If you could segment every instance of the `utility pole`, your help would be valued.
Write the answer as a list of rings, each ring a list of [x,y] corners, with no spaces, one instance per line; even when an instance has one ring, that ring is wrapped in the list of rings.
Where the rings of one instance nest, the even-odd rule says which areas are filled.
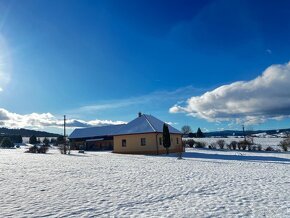
[[[64,154],[66,154],[66,115],[64,115],[64,137],[63,135],[64,145],[63,144],[64,147]]]
[[[64,115],[64,140],[66,136],[66,115]]]
[[[243,132],[244,140],[246,140],[245,133],[245,128],[243,124],[242,126]]]

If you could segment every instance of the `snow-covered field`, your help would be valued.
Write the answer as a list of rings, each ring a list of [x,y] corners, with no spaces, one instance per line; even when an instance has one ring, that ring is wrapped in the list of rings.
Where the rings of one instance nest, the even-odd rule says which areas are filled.
[[[158,217],[290,217],[290,153],[243,152],[196,149],[188,149],[183,160],[178,160],[174,155],[166,156],[121,155],[108,152],[88,152],[84,154],[60,155],[57,150],[50,150],[48,154],[32,154],[24,153],[24,149],[5,150],[0,148],[0,194],[1,198],[0,209],[0,217]]]
[[[269,146],[273,147],[274,149],[278,149],[279,147],[278,148],[279,143],[285,138],[262,138],[254,137],[253,140],[254,144],[258,145],[262,145],[263,148],[265,148]],[[226,144],[230,144],[230,142],[235,141],[241,141],[245,139],[241,138],[237,138],[230,137],[226,138],[185,138],[185,140],[192,139],[196,141],[203,142],[204,142],[208,145],[211,143],[217,142],[219,140],[224,140]]]

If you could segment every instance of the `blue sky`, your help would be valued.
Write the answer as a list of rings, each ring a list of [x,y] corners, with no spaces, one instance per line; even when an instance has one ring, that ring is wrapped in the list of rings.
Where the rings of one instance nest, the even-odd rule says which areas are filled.
[[[118,121],[129,121],[136,117],[139,111],[153,115],[179,128],[185,124],[190,125],[194,130],[201,126],[204,130],[239,129],[243,123],[252,129],[289,128],[290,102],[290,95],[285,91],[290,83],[289,75],[290,47],[290,1],[238,1],[234,0],[192,1],[163,1],[153,0],[141,1],[117,0],[113,1],[61,0],[28,0],[18,1],[0,0],[0,125],[10,127],[24,127],[59,132],[60,119],[64,113],[71,119],[73,129],[76,120],[84,126],[109,124]],[[270,76],[257,80],[267,68]],[[226,84],[234,88],[225,88],[215,91],[214,90]],[[280,85],[285,87],[284,92],[275,90]],[[213,101],[211,96],[223,96]],[[272,105],[264,102],[267,97]],[[269,85],[265,88],[265,79]],[[236,81],[245,81],[239,85]]]

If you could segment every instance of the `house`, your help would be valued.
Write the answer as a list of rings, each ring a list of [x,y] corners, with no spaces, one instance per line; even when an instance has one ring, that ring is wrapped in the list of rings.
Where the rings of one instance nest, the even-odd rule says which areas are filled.
[[[77,129],[73,131],[69,138],[73,146],[77,148],[81,146],[88,150],[96,150],[113,148],[113,152],[117,153],[136,154],[162,154],[166,153],[162,140],[163,132],[163,126],[164,122],[158,119],[153,116],[139,113],[137,118],[126,124],[110,126],[96,127]],[[178,130],[169,125],[168,124],[171,140],[171,145],[169,149],[170,154],[183,151],[182,140],[182,133]]]

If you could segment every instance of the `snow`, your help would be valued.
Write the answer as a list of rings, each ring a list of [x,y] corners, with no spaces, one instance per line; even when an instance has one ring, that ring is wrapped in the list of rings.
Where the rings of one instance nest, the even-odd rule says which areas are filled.
[[[24,153],[25,148],[8,150],[0,149],[0,194],[1,198],[0,211],[0,217],[133,217],[280,217],[290,217],[290,153],[243,152],[239,151],[225,151],[202,149],[188,149],[182,160],[177,160],[176,155],[166,156],[155,156],[115,154],[108,152],[88,152],[79,155],[76,150],[70,155],[62,155],[53,149],[47,154],[34,154]]]
[[[258,145],[262,145],[262,146],[264,149],[268,147],[269,146],[273,147],[275,149],[279,149],[280,147],[278,146],[279,144],[284,138],[264,138],[252,137],[254,144]],[[208,145],[207,146],[211,144],[212,143],[216,142],[219,140],[224,140],[226,144],[230,144],[231,141],[241,141],[245,139],[243,138],[239,138],[230,137],[226,138],[183,138],[186,140],[192,139],[195,141],[204,142]]]

